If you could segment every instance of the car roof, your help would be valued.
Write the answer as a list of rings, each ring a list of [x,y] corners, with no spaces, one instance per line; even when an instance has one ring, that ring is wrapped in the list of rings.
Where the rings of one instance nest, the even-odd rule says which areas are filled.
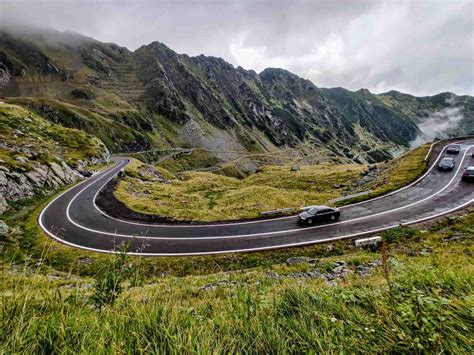
[[[307,209],[309,210],[310,209],[316,209],[318,211],[325,209],[334,209],[332,208],[327,206],[321,205],[314,205],[316,206],[311,206]]]
[[[474,166],[468,166],[467,165],[466,170],[473,171],[474,171]]]

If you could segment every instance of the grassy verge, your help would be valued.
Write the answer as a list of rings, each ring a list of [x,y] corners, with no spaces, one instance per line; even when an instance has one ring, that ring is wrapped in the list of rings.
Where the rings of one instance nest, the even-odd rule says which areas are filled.
[[[328,165],[306,166],[297,171],[291,171],[289,166],[262,167],[257,173],[243,179],[239,179],[205,172],[189,172],[170,179],[169,183],[159,183],[151,179],[141,178],[142,173],[133,170],[141,167],[134,164],[130,169],[130,177],[120,182],[115,194],[118,199],[128,205],[132,210],[169,217],[176,220],[209,221],[227,220],[259,217],[261,211],[271,210],[288,207],[298,208],[305,205],[323,203],[332,198],[339,196],[345,187],[355,182],[365,167],[358,165]],[[161,168],[158,174],[165,174]]]
[[[162,216],[181,221],[215,221],[232,220],[261,217],[259,212],[291,207],[296,212],[300,207],[317,204],[328,204],[329,200],[353,192],[372,189],[371,194],[340,202],[346,204],[381,195],[399,188],[415,179],[427,168],[424,158],[429,148],[426,144],[390,162],[378,166],[379,173],[374,179],[361,184],[359,182],[367,171],[367,166],[359,165],[344,165],[324,164],[300,167],[296,172],[288,166],[266,166],[261,168],[254,174],[242,179],[205,172],[188,172],[177,176],[162,167],[155,167],[156,173],[167,178],[169,183],[163,183],[144,173],[152,168],[136,162],[127,169],[128,178],[120,182],[115,193],[116,197],[134,211]]]
[[[410,183],[423,174],[427,167],[428,162],[424,160],[425,157],[429,150],[430,145],[428,143],[406,153],[390,162],[380,165],[380,173],[376,179],[364,186],[365,190],[373,190],[370,194],[342,201],[339,205],[345,205],[362,201],[372,198],[377,197],[398,189]]]
[[[182,353],[285,353],[289,352],[356,353],[421,353],[425,352],[472,353],[474,325],[472,310],[474,306],[473,222],[474,213],[461,217],[448,218],[424,230],[405,228],[394,230],[384,235],[389,242],[389,251],[384,254],[349,248],[336,257],[326,257],[295,265],[277,264],[230,272],[223,272],[202,276],[173,277],[142,273],[143,259],[137,259],[124,269],[118,258],[106,258],[107,274],[118,272],[133,275],[152,275],[145,279],[129,278],[122,284],[114,303],[98,307],[94,301],[104,276],[82,277],[38,267],[2,264],[0,288],[1,297],[0,352],[70,353],[128,353],[151,352]],[[348,273],[331,283],[321,278],[308,276],[310,272],[332,273],[340,261],[346,262]],[[357,266],[382,259],[386,261],[364,276],[359,275]],[[461,239],[447,240],[451,235],[463,235]]]

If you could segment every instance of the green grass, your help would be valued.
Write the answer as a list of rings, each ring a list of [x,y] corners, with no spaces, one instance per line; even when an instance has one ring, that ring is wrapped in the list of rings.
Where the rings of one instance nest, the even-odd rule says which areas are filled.
[[[426,144],[410,151],[395,159],[386,163],[378,164],[381,171],[377,178],[364,186],[363,187],[364,190],[372,190],[372,192],[366,195],[342,201],[339,205],[359,202],[370,198],[377,197],[398,189],[414,181],[426,171],[428,162],[424,160],[425,157],[429,150],[430,144]]]
[[[139,139],[145,140],[143,133],[137,131],[143,120],[138,111],[128,108],[126,109],[122,108],[111,110],[105,108],[106,103],[99,101],[102,106],[92,107],[81,107],[74,104],[52,99],[42,98],[19,97],[17,98],[8,98],[7,102],[13,104],[22,106],[40,115],[49,120],[67,127],[80,129],[99,138],[106,144],[109,149],[120,150],[124,146],[132,143]]]
[[[138,171],[145,166],[136,163],[127,168],[128,178],[120,182],[115,193],[116,197],[134,211],[163,216],[182,221],[212,221],[233,220],[259,217],[261,212],[284,208],[292,208],[295,213],[300,207],[317,204],[328,204],[328,200],[357,191],[351,191],[367,167],[363,165],[350,165],[322,164],[310,166],[303,166],[297,171],[291,171],[289,166],[263,166],[254,174],[242,179],[205,172],[186,172],[174,179],[172,172],[191,168],[181,157],[178,163],[172,160],[160,164],[159,172],[172,182],[166,184],[160,183]],[[390,162],[379,164],[380,174],[373,180],[360,187],[359,190],[373,190],[370,194],[339,203],[346,204],[381,195],[399,188],[412,181],[422,174],[426,167],[424,158],[430,146],[424,145]],[[199,159],[192,164],[202,164]],[[189,162],[196,157],[190,155]],[[172,171],[165,170],[168,166]]]
[[[376,193],[381,194],[397,189],[414,180],[424,172],[427,167],[427,163],[424,159],[430,147],[429,143],[419,147],[406,153],[405,154],[382,167],[382,173],[378,179],[374,182],[372,186]]]
[[[14,170],[21,169],[29,170],[29,163],[24,163],[18,162],[15,158],[23,157],[43,163],[54,161],[64,160],[68,164],[77,162],[79,160],[86,160],[99,155],[103,150],[103,144],[95,137],[77,129],[70,128],[66,128],[60,125],[51,123],[31,111],[16,105],[2,104],[0,108],[0,139],[6,144],[6,148],[0,148],[0,159],[4,160],[4,164],[8,167]],[[29,155],[25,153],[24,147],[30,151]]]
[[[390,289],[381,267],[364,279],[353,273],[331,286],[321,279],[292,279],[283,275],[312,268],[309,264],[290,266],[283,264],[268,265],[232,272],[219,272],[211,275],[178,277],[160,276],[160,272],[143,272],[142,265],[147,259],[132,258],[129,265],[135,273],[147,276],[138,281],[131,279],[123,284],[124,290],[113,304],[100,307],[95,306],[93,297],[99,277],[79,277],[34,264],[14,265],[4,261],[0,275],[0,353],[132,353],[151,352],[174,353],[406,353],[473,353],[474,316],[472,312],[474,305],[473,212],[461,218],[450,218],[431,227],[432,231],[417,231],[409,237],[403,232],[398,234],[404,239],[392,238],[388,260]],[[380,259],[380,254],[348,248],[341,256],[320,258],[314,268],[324,271],[336,260],[345,260],[352,270],[360,263]],[[461,232],[471,237],[451,242],[444,241],[447,236]],[[111,273],[118,259],[105,257],[104,264]],[[428,247],[432,252],[426,257],[417,252]],[[277,279],[269,276],[279,274]]]
[[[176,159],[172,158],[164,161],[158,165],[160,167],[175,173],[189,170],[205,168],[214,166],[220,163],[221,161],[213,156],[208,152],[204,150],[198,149],[194,149],[190,155],[185,154]]]
[[[120,182],[115,194],[118,199],[126,204],[132,209],[140,212],[165,216],[178,220],[209,221],[227,220],[259,217],[262,211],[291,207],[296,210],[302,206],[325,203],[330,199],[339,196],[341,192],[340,183],[349,184],[359,178],[364,167],[359,165],[328,165],[304,166],[298,171],[291,171],[290,166],[270,167],[263,167],[255,174],[243,179],[239,179],[205,172],[187,172],[165,184],[141,177],[135,164],[126,169],[130,177]]]

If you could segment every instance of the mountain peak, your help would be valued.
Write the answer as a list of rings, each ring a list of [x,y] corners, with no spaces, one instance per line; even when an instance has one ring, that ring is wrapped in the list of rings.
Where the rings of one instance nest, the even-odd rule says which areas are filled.
[[[360,89],[356,92],[364,95],[372,95],[372,94],[369,89],[365,88],[362,88]]]
[[[260,77],[268,77],[266,78],[273,77],[296,77],[300,78],[298,76],[285,69],[269,67],[270,68],[266,68],[262,71],[259,74]]]

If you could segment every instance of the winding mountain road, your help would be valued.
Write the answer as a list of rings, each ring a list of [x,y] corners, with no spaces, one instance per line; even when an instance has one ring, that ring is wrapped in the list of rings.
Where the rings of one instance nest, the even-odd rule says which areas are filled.
[[[441,172],[436,169],[436,163],[443,154],[441,153],[429,170],[415,182],[389,194],[367,201],[342,207],[341,217],[339,221],[320,225],[300,226],[296,223],[296,216],[243,222],[194,225],[188,224],[139,223],[112,218],[99,209],[95,203],[95,199],[101,188],[130,161],[125,158],[114,158],[114,165],[64,192],[53,200],[42,210],[38,221],[40,226],[49,236],[62,243],[84,249],[101,252],[111,252],[124,242],[128,242],[130,253],[151,256],[195,255],[253,251],[319,243],[374,233],[395,227],[401,224],[413,224],[434,218],[468,206],[474,203],[474,184],[461,181],[461,175],[466,165],[474,165],[471,157],[474,147],[474,141],[463,141],[461,145],[461,153],[455,157],[456,166],[453,172]]]

